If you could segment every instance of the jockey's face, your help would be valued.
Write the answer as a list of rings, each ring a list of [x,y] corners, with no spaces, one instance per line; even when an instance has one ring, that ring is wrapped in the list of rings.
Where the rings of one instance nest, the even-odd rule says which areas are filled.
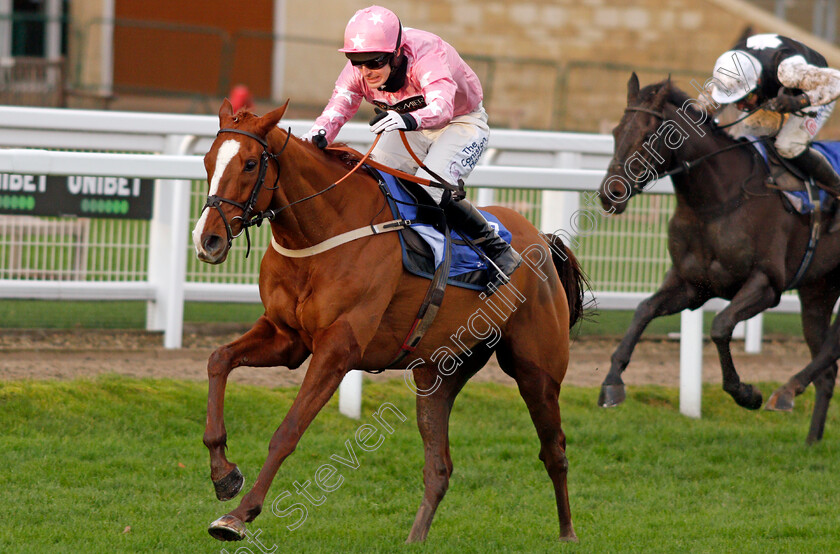
[[[755,110],[759,105],[759,98],[758,94],[754,90],[741,100],[736,103],[736,107],[741,111],[747,112],[748,111]]]
[[[385,84],[389,77],[391,72],[391,67],[389,63],[378,69],[371,69],[363,65],[356,66],[356,69],[360,71],[363,78],[371,89],[375,89]]]

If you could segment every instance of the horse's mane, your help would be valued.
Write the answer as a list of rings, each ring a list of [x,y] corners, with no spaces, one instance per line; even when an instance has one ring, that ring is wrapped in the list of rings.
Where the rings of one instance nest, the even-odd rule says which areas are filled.
[[[345,143],[332,143],[328,149],[321,150],[309,141],[303,141],[304,145],[317,151],[321,152],[326,156],[328,160],[341,165],[346,168],[351,169],[357,164],[362,157],[359,152],[343,150],[349,146]]]
[[[666,102],[679,108],[683,107],[686,101],[698,102],[697,100],[680,89],[669,78],[660,82],[649,85],[643,88],[639,93],[639,98],[641,102],[651,102],[665,88],[664,94]],[[716,126],[712,124],[712,118],[710,113],[704,113],[698,110],[694,104],[690,104],[684,108],[693,119],[703,125],[704,129],[716,135],[723,135],[730,137]]]

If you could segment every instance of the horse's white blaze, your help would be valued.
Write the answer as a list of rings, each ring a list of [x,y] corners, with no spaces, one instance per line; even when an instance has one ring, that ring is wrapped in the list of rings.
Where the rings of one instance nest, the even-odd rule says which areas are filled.
[[[210,196],[215,195],[218,191],[220,181],[229,163],[238,152],[241,144],[236,140],[231,139],[224,142],[220,147],[217,154],[216,164],[211,177],[209,193]],[[195,251],[200,254],[203,250],[201,243],[201,239],[210,209],[206,209],[197,222],[192,234]]]

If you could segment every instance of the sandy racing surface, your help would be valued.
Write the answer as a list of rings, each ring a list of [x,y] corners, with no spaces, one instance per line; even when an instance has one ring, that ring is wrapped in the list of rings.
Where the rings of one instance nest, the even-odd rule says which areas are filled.
[[[134,377],[169,378],[206,381],[206,361],[215,348],[238,337],[242,330],[187,329],[182,349],[169,350],[162,348],[162,335],[135,331],[76,330],[72,331],[29,331],[5,330],[0,333],[0,380],[33,379],[41,380],[87,378],[102,374],[117,374]],[[783,382],[806,365],[810,357],[802,338],[765,338],[761,354],[745,354],[742,340],[732,342],[736,367],[744,382],[770,381]],[[631,362],[624,374],[627,385],[642,384],[679,385],[679,341],[660,337],[646,338],[638,345]],[[569,369],[564,384],[598,387],[609,368],[610,358],[621,337],[582,337],[573,342]],[[233,372],[230,382],[272,387],[300,385],[306,369],[306,364],[293,372],[285,368],[239,368]],[[721,382],[719,365],[714,345],[707,341],[703,347],[704,382]],[[473,381],[493,381],[514,385],[513,380],[501,372],[493,357],[488,365],[474,377]],[[398,370],[368,377],[377,380],[403,377]]]

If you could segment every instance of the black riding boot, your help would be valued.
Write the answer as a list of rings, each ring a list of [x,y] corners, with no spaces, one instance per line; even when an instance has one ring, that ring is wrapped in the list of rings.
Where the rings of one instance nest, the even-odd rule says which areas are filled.
[[[475,242],[498,268],[502,273],[492,271],[496,274],[490,278],[490,282],[499,287],[508,282],[510,276],[521,263],[521,256],[506,242],[499,235],[479,211],[466,198],[459,201],[450,201],[444,207],[445,218],[450,227],[462,231]]]
[[[832,233],[840,229],[840,178],[826,158],[818,151],[811,146],[801,154],[789,160],[794,166],[811,176],[818,182],[829,189],[828,192],[834,196],[837,200],[837,207],[831,224],[827,232]]]

